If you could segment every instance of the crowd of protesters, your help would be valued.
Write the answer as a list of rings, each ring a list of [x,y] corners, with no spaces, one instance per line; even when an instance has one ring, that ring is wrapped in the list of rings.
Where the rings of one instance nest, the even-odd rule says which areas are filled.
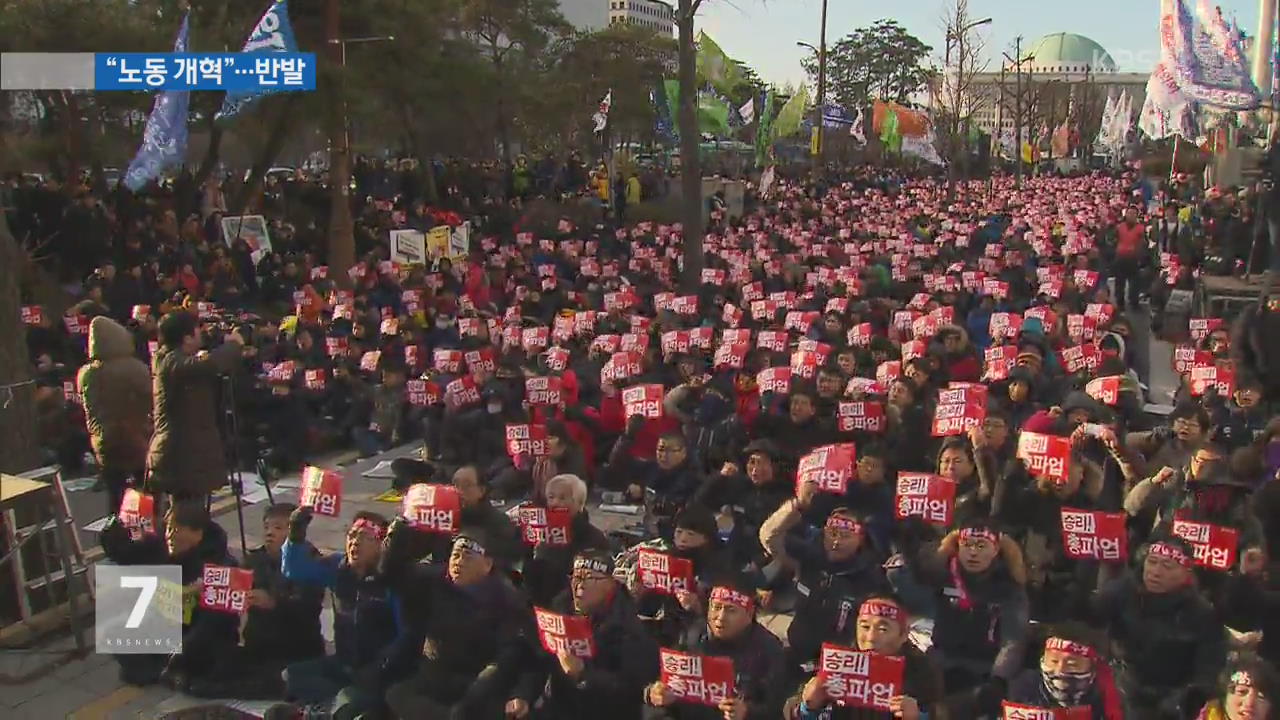
[[[205,188],[202,211],[179,224],[171,208],[123,220],[87,190],[63,209],[58,254],[70,271],[92,272],[81,301],[60,317],[24,308],[52,454],[71,464],[92,445],[115,508],[125,487],[176,494],[159,533],[137,533],[113,519],[100,538],[108,557],[120,563],[178,563],[194,585],[207,564],[232,565],[225,534],[197,501],[219,478],[175,477],[184,490],[147,484],[179,452],[194,476],[221,447],[216,424],[158,453],[152,431],[174,433],[182,402],[158,397],[162,375],[227,372],[235,397],[253,443],[239,457],[295,469],[323,445],[353,445],[365,456],[420,441],[424,459],[396,462],[394,487],[411,497],[420,485],[451,488],[461,505],[454,533],[427,533],[416,519],[357,512],[338,551],[323,552],[306,541],[315,508],[274,505],[263,514],[264,544],[241,561],[254,575],[242,629],[234,614],[188,607],[180,655],[121,662],[127,682],[163,682],[194,695],[284,698],[276,717],[583,718],[1146,718],[1267,719],[1280,685],[1280,577],[1272,560],[1280,550],[1280,299],[1268,292],[1236,320],[1163,315],[1163,299],[1210,273],[1230,274],[1252,259],[1251,200],[1179,183],[1153,191],[1131,173],[958,184],[859,172],[821,186],[780,180],[743,218],[712,212],[698,287],[679,292],[682,227],[647,222],[529,232],[514,225],[476,233],[467,254],[412,267],[391,261],[385,230],[454,221],[422,203],[376,200],[360,209],[359,261],[338,284],[318,251],[317,229],[273,223],[274,253],[255,265],[247,246],[221,244],[217,184]],[[1174,343],[1180,387],[1168,417],[1151,414],[1133,318],[1142,311]],[[601,532],[587,510],[594,498],[645,509],[642,538]],[[529,539],[523,508],[570,518],[563,530]],[[319,617],[326,592],[332,597],[334,650],[326,654]],[[795,613],[782,639],[761,624],[762,612]],[[152,363],[156,398],[142,372]]]

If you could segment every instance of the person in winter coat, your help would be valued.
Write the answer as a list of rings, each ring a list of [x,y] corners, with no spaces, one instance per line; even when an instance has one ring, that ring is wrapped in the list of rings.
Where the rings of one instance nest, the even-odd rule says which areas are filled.
[[[1265,382],[1265,398],[1270,403],[1280,402],[1280,293],[1272,288],[1257,303],[1248,307],[1237,317],[1232,326],[1230,349],[1232,359],[1241,371],[1246,371]]]
[[[531,548],[522,566],[523,588],[535,605],[547,608],[555,598],[568,588],[568,580],[575,555],[590,550],[607,551],[611,545],[608,537],[591,523],[586,507],[588,493],[586,483],[576,475],[562,474],[552,478],[546,485],[546,508],[566,510],[573,514],[568,535],[568,544],[556,544],[549,540],[538,543]]]
[[[171,505],[164,518],[163,534],[146,532],[137,540],[132,539],[129,530],[112,515],[100,534],[100,541],[106,557],[118,565],[178,565],[182,573],[182,651],[171,655],[117,655],[123,683],[146,685],[162,680],[172,688],[185,692],[193,679],[209,674],[234,652],[239,639],[237,614],[201,609],[198,602],[199,586],[205,564],[234,567],[237,563],[228,553],[226,535],[222,528],[211,521],[201,502],[181,502]]]
[[[202,333],[193,314],[177,311],[165,316],[160,323],[161,348],[153,359],[153,411],[154,427],[147,458],[148,484],[153,489],[169,493],[177,499],[201,498],[227,482],[227,469],[223,443],[219,429],[219,374],[232,372],[239,361],[244,340],[236,330],[228,334],[224,343],[211,352],[201,351]]]
[[[799,596],[794,619],[787,631],[789,672],[811,671],[824,640],[847,630],[859,605],[870,594],[887,590],[888,586],[878,555],[869,545],[863,520],[846,508],[836,508],[826,520],[820,536],[811,540],[787,535],[787,530],[799,522],[804,511],[817,493],[816,483],[805,483],[796,498],[781,507],[766,523],[761,532],[761,544],[776,551],[793,569],[796,591]]]
[[[1094,633],[1075,622],[1053,627],[1045,640],[1037,668],[1024,669],[1010,684],[1007,699],[1009,703],[1044,709],[1088,708],[1087,720],[1125,720],[1124,707],[1108,660],[1096,648],[1106,646],[1092,637]]]
[[[590,658],[581,658],[564,649],[554,655],[538,648],[535,661],[525,666],[514,697],[505,708],[508,717],[525,718],[541,697],[542,703],[535,717],[547,720],[574,720],[587,717],[604,717],[622,720],[640,720],[643,704],[642,690],[658,676],[658,649],[637,618],[635,605],[624,587],[614,577],[612,556],[599,550],[586,550],[573,557],[568,586],[545,606],[553,612],[566,615],[584,615],[589,618],[594,652]]]
[[[722,699],[713,707],[679,700],[671,688],[660,681],[650,684],[643,694],[647,704],[657,710],[645,716],[658,720],[771,720],[780,717],[785,693],[783,648],[779,640],[756,620],[754,588],[740,580],[730,580],[711,588],[705,619],[700,616],[691,620],[674,649],[698,655],[726,657],[732,660],[735,678],[733,695]]]
[[[982,361],[970,340],[967,332],[958,325],[940,327],[936,339],[942,344],[945,354],[943,361],[943,368],[950,382],[979,382],[982,374]]]
[[[1211,693],[1226,656],[1226,633],[1212,606],[1202,598],[1193,583],[1191,547],[1179,538],[1158,539],[1139,554],[1141,564],[1140,577],[1125,574],[1103,586],[1091,600],[1091,615],[1101,629],[1105,629],[1114,642],[1120,663],[1116,681],[1127,702],[1127,718],[1181,718],[1201,705]]]
[[[416,563],[401,549],[409,547],[408,535],[415,532],[399,517],[392,525],[387,542],[387,556],[382,573],[384,579],[404,600],[404,616],[410,631],[400,649],[418,656],[416,673],[387,690],[387,704],[401,717],[499,717],[513,695],[519,671],[528,658],[527,640],[534,632],[527,599],[516,589],[490,553],[488,536],[482,529],[466,529],[454,539],[448,563]]]
[[[975,519],[948,534],[936,548],[925,548],[905,566],[892,570],[888,577],[909,607],[934,619],[931,653],[936,656],[945,673],[948,705],[955,717],[973,717],[996,711],[1008,683],[1021,668],[1026,647],[1029,621],[1025,585],[1025,570],[1019,548],[1012,539],[997,533],[987,519]]]
[[[305,539],[312,516],[311,508],[296,509],[291,516],[287,539],[282,548],[281,572],[286,580],[328,590],[332,593],[335,655],[288,665],[283,675],[287,698],[303,706],[283,705],[274,707],[267,718],[290,718],[302,709],[332,712],[335,717],[352,717],[381,706],[384,690],[407,674],[413,655],[405,649],[409,636],[402,620],[403,604],[378,573],[388,522],[377,513],[358,511],[346,535],[344,551],[320,556]]]
[[[887,699],[887,710],[833,705],[826,687],[816,674],[807,681],[799,694],[786,702],[785,716],[797,720],[887,720],[891,718],[944,720],[948,717],[941,702],[943,698],[943,678],[940,670],[932,659],[909,642],[910,623],[908,614],[901,600],[890,594],[878,593],[867,598],[858,608],[855,621],[838,634],[831,637],[830,642],[891,657],[900,657],[904,660],[903,681],[899,694]]]
[[[1218,696],[1205,705],[1197,716],[1196,720],[1275,720],[1280,714],[1276,709],[1277,697],[1280,697],[1280,676],[1272,666],[1261,660],[1248,654],[1241,654],[1231,659],[1223,673]]]
[[[100,469],[100,481],[107,490],[107,513],[118,512],[126,486],[131,482],[141,488],[151,433],[151,380],[149,368],[134,355],[133,337],[126,328],[105,315],[91,320],[88,339],[88,362],[77,374],[77,387],[82,399],[90,441]]]
[[[711,510],[692,504],[682,509],[675,517],[671,540],[659,539],[650,545],[652,549],[691,561],[695,587],[687,591],[677,591],[674,595],[666,594],[635,584],[632,589],[641,617],[651,622],[651,632],[661,641],[674,641],[690,617],[703,612],[706,606],[706,594],[714,581],[729,572],[727,553],[719,537],[716,519]]]
[[[744,453],[746,457],[745,471],[739,471],[737,463],[726,462],[719,473],[709,476],[694,496],[693,502],[716,511],[720,533],[727,545],[731,565],[741,570],[748,567],[754,570],[761,570],[769,561],[757,539],[760,529],[770,516],[793,494],[792,485],[781,473],[777,466],[779,451],[770,441],[760,440],[749,444]]]

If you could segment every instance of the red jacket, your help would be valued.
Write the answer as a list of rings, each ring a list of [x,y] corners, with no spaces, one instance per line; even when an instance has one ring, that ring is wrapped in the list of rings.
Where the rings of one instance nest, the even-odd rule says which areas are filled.
[[[678,420],[665,415],[661,418],[645,420],[633,440],[629,452],[633,458],[644,460],[654,459],[657,440],[665,433],[680,430]],[[627,421],[620,394],[616,394],[612,397],[603,397],[599,413],[601,428],[607,432],[620,433],[625,430]]]

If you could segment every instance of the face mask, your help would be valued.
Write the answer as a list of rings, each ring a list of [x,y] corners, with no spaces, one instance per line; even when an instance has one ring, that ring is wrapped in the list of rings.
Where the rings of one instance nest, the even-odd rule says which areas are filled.
[[[447,320],[437,320],[435,324],[437,328],[443,330],[447,329],[451,326],[451,322]]]
[[[499,414],[502,410],[502,403],[490,403],[487,405],[487,409],[490,414]]]
[[[1049,695],[1061,706],[1080,706],[1085,695],[1093,685],[1096,673],[1092,670],[1082,673],[1049,672],[1042,664],[1041,670],[1042,682]]]

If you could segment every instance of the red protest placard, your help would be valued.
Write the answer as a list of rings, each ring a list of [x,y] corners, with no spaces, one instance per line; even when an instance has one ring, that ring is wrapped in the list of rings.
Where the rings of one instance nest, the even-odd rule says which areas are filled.
[[[828,694],[837,705],[859,707],[888,712],[890,699],[902,694],[905,659],[901,657],[888,656],[870,651],[860,651],[823,642],[820,658],[818,675]]]
[[[663,414],[663,401],[666,389],[660,384],[644,384],[627,388],[622,391],[622,400],[624,407],[624,415],[629,418],[636,415],[651,419],[661,418]]]
[[[1113,562],[1128,562],[1126,525],[1124,512],[1110,513],[1062,507],[1060,514],[1060,522],[1064,549],[1069,558]]]
[[[1190,374],[1189,384],[1190,394],[1197,397],[1204,395],[1209,388],[1216,388],[1219,396],[1230,397],[1234,390],[1234,369],[1224,365],[1212,364],[1207,366],[1199,365],[1193,367]]]
[[[566,508],[551,508],[528,505],[522,505],[514,509],[514,516],[525,544],[531,547],[540,545],[567,546],[570,542],[570,530],[572,519],[572,511]]]
[[[690,349],[691,336],[689,331],[682,330],[664,332],[660,338],[660,348],[664,356],[668,357],[678,354],[688,353]]]
[[[757,337],[757,347],[763,349],[779,353],[786,352],[789,346],[790,341],[788,332],[783,331],[761,330]]]
[[[799,377],[804,379],[811,380],[816,377],[818,367],[822,366],[822,358],[818,353],[808,350],[799,349],[791,355],[790,366],[793,376]]]
[[[63,317],[65,328],[71,335],[88,335],[90,320],[84,315],[67,315]]]
[[[37,326],[43,324],[44,317],[42,307],[38,305],[32,305],[28,306],[21,306],[20,313],[21,322],[26,326]]]
[[[1093,343],[1087,343],[1065,348],[1059,352],[1059,359],[1066,372],[1072,374],[1086,370],[1091,371],[1096,370],[1101,361],[1101,354],[1097,345]]]
[[[1189,334],[1192,340],[1197,343],[1201,341],[1214,331],[1222,327],[1224,322],[1222,318],[1191,318],[1188,323]]]
[[[463,358],[469,371],[474,371],[480,369],[490,372],[496,371],[496,361],[494,349],[487,346],[475,350],[464,352]]]
[[[1069,438],[1046,434],[1024,431],[1018,436],[1017,457],[1025,462],[1029,474],[1035,477],[1046,476],[1057,485],[1066,481],[1070,467],[1071,442]]]
[[[848,482],[851,480],[856,452],[853,442],[818,447],[802,458],[798,464],[796,480],[797,490],[806,482],[815,482],[820,491],[841,495],[847,491]]]
[[[349,347],[347,338],[327,337],[325,339],[326,352],[329,357],[335,357],[341,355],[345,355]]]
[[[677,296],[672,300],[669,307],[672,312],[678,315],[691,316],[697,314],[698,308],[698,299],[696,295]]]
[[[364,372],[372,373],[377,371],[380,360],[381,351],[374,350],[365,352],[361,357],[359,363],[359,369]]]
[[[1090,720],[1093,716],[1092,708],[1083,706],[1045,708],[1006,701],[1002,701],[1002,720]]]
[[[299,496],[299,506],[310,507],[318,514],[335,517],[340,513],[343,480],[340,472],[326,470],[309,465],[304,469]]]
[[[887,387],[895,380],[901,376],[902,362],[895,360],[882,362],[877,368],[875,380],[883,386]]]
[[[321,368],[316,369],[309,369],[304,371],[304,387],[309,390],[320,391],[324,390],[327,384],[326,371]]]
[[[253,586],[253,571],[249,569],[233,567],[205,564],[202,571],[199,607],[211,611],[230,613],[244,613],[247,609],[247,597]]]
[[[137,540],[145,533],[155,533],[155,510],[154,499],[152,495],[140,492],[130,487],[125,492],[118,512],[118,516],[122,524],[130,530],[130,536]]]
[[[714,329],[710,327],[699,327],[688,331],[690,347],[694,347],[705,350],[711,349],[714,338]]]
[[[615,385],[641,374],[642,370],[639,354],[632,352],[615,352],[601,369],[601,381]]]
[[[545,425],[529,424],[507,424],[505,430],[506,448],[509,456],[513,458],[523,454],[527,454],[536,457],[546,456],[549,452],[547,445],[547,429]]]
[[[524,328],[521,332],[521,347],[528,351],[535,352],[539,352],[543,350],[549,345],[550,337],[550,328],[543,326],[538,327]]]
[[[757,383],[758,391],[762,394],[770,392],[787,394],[790,390],[792,371],[790,367],[770,367],[757,374]]]
[[[644,333],[631,332],[623,335],[620,340],[620,351],[625,352],[642,354],[648,349],[649,338],[648,334]]]
[[[547,350],[546,355],[547,366],[553,371],[562,372],[567,368],[570,357],[570,353],[567,349],[559,347],[552,347]]]
[[[1094,379],[1087,383],[1085,390],[1090,397],[1108,406],[1116,406],[1119,402],[1122,377],[1118,376],[1108,376]]]
[[[1175,347],[1173,357],[1173,365],[1175,372],[1181,375],[1188,375],[1194,367],[1212,365],[1214,361],[1211,351],[1205,350],[1198,350],[1191,346],[1184,346]]]
[[[745,363],[745,359],[750,349],[748,345],[744,343],[729,345],[724,343],[716,349],[713,362],[716,369],[742,369]]]
[[[987,348],[984,354],[984,368],[983,381],[997,381],[1007,379],[1016,363],[1017,347],[1012,345],[1001,345]]]
[[[441,373],[450,374],[458,374],[461,370],[463,359],[463,354],[461,350],[438,349],[433,352],[433,364],[435,369]]]
[[[812,325],[821,314],[816,311],[793,311],[788,311],[784,321],[784,330],[795,331],[802,334],[807,333]]]
[[[408,400],[412,406],[423,407],[441,403],[441,394],[439,386],[435,383],[419,379],[413,379],[406,381],[405,387]]]
[[[680,558],[654,550],[640,548],[637,559],[637,580],[642,588],[663,594],[674,596],[677,591],[692,592],[695,587],[692,560],[685,558]]]
[[[681,701],[716,707],[726,699],[734,697],[736,691],[734,667],[731,658],[715,656],[698,655],[662,648],[660,652],[661,681],[668,691]]]
[[[430,533],[451,534],[460,529],[461,502],[457,489],[450,485],[420,483],[409,486],[403,499],[402,512],[413,528]]]
[[[1016,313],[1000,312],[991,314],[989,322],[989,333],[993,342],[998,343],[1006,339],[1016,338],[1021,331],[1023,319],[1022,315]]]
[[[949,391],[944,391],[939,394],[940,399],[935,411],[932,427],[932,434],[935,438],[962,434],[968,432],[971,428],[980,426],[985,419],[986,411],[985,404],[972,399],[961,402],[943,402],[941,397]]]
[[[1200,522],[1175,518],[1172,528],[1172,534],[1183,539],[1191,545],[1194,552],[1194,563],[1199,566],[1221,571],[1229,571],[1235,567],[1239,536],[1239,532],[1235,529],[1204,522]]]
[[[953,515],[955,491],[955,482],[947,478],[934,474],[910,472],[899,472],[895,494],[895,516],[899,519],[918,517],[931,524],[947,527],[951,524]]]
[[[1068,337],[1073,343],[1080,344],[1094,340],[1097,335],[1097,328],[1098,322],[1096,318],[1080,314],[1069,314],[1067,318],[1067,331]]]
[[[525,384],[526,399],[532,406],[556,406],[562,402],[562,381],[560,377],[550,376],[527,377]]]
[[[850,345],[856,347],[866,347],[870,345],[874,332],[870,322],[857,324],[849,330],[847,334],[847,339]]]
[[[837,427],[840,432],[858,432],[883,433],[888,425],[883,403],[864,401],[843,401],[838,403],[837,412]]]
[[[594,656],[594,643],[590,620],[587,616],[559,614],[536,606],[534,610],[541,645],[548,652],[556,656],[565,653],[584,659],[588,659]]]

